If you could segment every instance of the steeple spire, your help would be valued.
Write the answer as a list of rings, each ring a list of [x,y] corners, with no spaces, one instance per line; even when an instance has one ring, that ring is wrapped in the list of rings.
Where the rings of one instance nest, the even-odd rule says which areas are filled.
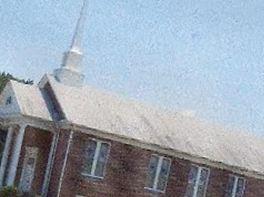
[[[81,51],[82,45],[82,39],[84,30],[85,18],[86,20],[87,4],[88,6],[87,0],[83,0],[83,2],[80,14],[76,27],[72,41],[72,43],[70,49],[72,51],[79,51],[77,52],[82,53],[82,49]]]
[[[64,53],[64,56],[61,68],[55,70],[54,73],[55,78],[60,82],[71,86],[82,86],[84,78],[84,76],[81,72],[83,54],[82,49],[82,41],[85,24],[86,15],[87,13],[87,9],[88,5],[87,0],[83,0],[82,6],[73,37],[71,45],[69,50]]]

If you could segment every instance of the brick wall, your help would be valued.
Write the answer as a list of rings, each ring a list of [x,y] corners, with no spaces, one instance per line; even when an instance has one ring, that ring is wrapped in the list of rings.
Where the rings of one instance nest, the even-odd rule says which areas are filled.
[[[264,185],[263,181],[254,179],[252,178],[247,178],[247,182],[245,196],[248,197],[260,197],[264,196]]]
[[[92,136],[75,132],[73,137],[73,141],[70,150],[67,165],[61,189],[61,196],[66,197],[73,197],[77,195],[89,196],[96,197],[94,196],[105,197],[103,196],[112,197],[122,196],[126,197],[130,196],[141,197],[160,196],[183,197],[185,192],[191,163],[188,161],[176,158],[172,158],[172,162],[170,174],[167,187],[165,194],[154,193],[144,189],[150,157],[154,152],[116,142],[104,140],[111,143],[110,153],[106,169],[106,174],[103,180],[93,179],[81,175],[82,169],[82,162],[84,161],[83,148],[84,150],[86,140],[90,137],[96,138]],[[224,196],[227,181],[228,181],[229,171],[218,169],[214,169],[210,168],[210,177],[207,192],[207,197],[220,197]],[[56,196],[56,192],[58,188],[58,171],[61,172],[60,170],[62,165],[61,160],[65,154],[69,133],[65,131],[65,134],[61,135],[58,147],[57,157],[55,164],[56,165],[53,171],[52,182],[51,181],[49,196],[51,197]],[[245,197],[257,197],[264,196],[264,181],[258,180],[251,178],[246,178],[247,180]]]
[[[65,130],[61,130],[63,131],[59,131],[59,138],[55,154],[55,158],[51,174],[51,177],[49,187],[48,195],[49,197],[53,197],[57,196],[57,194],[59,182],[60,177],[64,159],[66,153],[67,143],[69,138],[70,132]]]

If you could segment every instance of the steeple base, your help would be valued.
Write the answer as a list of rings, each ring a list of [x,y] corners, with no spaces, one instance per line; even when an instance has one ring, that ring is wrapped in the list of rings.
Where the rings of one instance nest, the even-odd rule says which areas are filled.
[[[74,71],[71,70],[66,68],[67,67],[64,67],[54,70],[54,76],[56,80],[64,84],[65,85],[76,87],[80,87],[83,86],[84,78],[85,76],[82,74],[78,72]]]
[[[79,71],[80,73],[80,69],[82,64],[83,54],[79,51],[75,49],[72,49],[64,53],[63,61],[62,63],[62,67],[66,67],[64,68],[72,70],[76,72],[78,72]]]

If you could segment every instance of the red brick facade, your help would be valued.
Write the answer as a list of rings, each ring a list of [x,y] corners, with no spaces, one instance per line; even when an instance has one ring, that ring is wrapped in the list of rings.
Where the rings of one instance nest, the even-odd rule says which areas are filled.
[[[160,154],[155,152],[130,145],[105,139],[99,139],[111,144],[110,151],[106,167],[106,173],[103,179],[96,179],[82,175],[82,165],[85,160],[84,153],[87,140],[98,137],[75,131],[69,148],[68,157],[60,190],[60,196],[71,197],[78,195],[83,196],[102,197],[106,196],[135,197],[167,196],[176,197],[183,197],[185,193],[188,181],[188,176],[192,162],[185,160],[171,157],[171,164],[170,173],[167,186],[165,193],[158,193],[145,189],[150,157],[153,154]],[[36,147],[39,149],[35,173],[32,186],[32,190],[38,195],[42,195],[42,189],[53,137],[53,133],[39,129],[35,129],[27,126],[24,138],[19,161],[15,183],[18,187],[20,179],[25,155],[25,147]],[[58,190],[68,143],[69,141],[70,131],[62,130],[60,132],[56,150],[54,164],[52,170],[48,193],[48,197],[56,197]],[[224,197],[229,175],[233,172],[204,166],[210,169],[210,174],[206,197]],[[249,177],[245,177],[246,181],[245,197],[259,197],[264,196],[264,180],[261,180]],[[15,138],[19,129],[15,129],[14,138]]]
[[[96,179],[82,175],[82,165],[85,160],[84,153],[87,141],[92,138],[98,139],[94,134],[94,136],[75,131],[77,132],[73,132],[73,137],[70,145],[64,174],[61,179],[60,196],[67,197],[74,197],[77,195],[85,196],[114,197],[143,197],[160,196],[183,197],[185,193],[188,181],[188,176],[192,162],[177,158],[171,158],[171,164],[170,173],[167,186],[165,193],[158,193],[145,189],[150,158],[152,154],[159,154],[159,153],[119,142],[98,138],[110,144],[110,151],[106,167],[106,173],[103,179]],[[41,195],[50,152],[53,138],[53,133],[31,127],[27,127],[25,133],[16,176],[15,185],[19,185],[25,154],[25,147],[37,147],[39,150],[37,160],[35,173],[32,186],[34,193]],[[60,180],[67,150],[70,135],[70,131],[63,130],[60,131],[52,169],[50,182],[48,190],[48,197],[57,197],[60,184]],[[206,197],[224,197],[229,176],[233,172],[204,166],[210,169],[210,174]],[[245,197],[260,197],[264,196],[264,180],[255,179],[255,178],[246,177],[246,182]],[[17,135],[18,129],[16,127],[13,138],[13,142]]]
[[[176,197],[184,196],[187,184],[191,162],[182,159],[172,158],[172,163],[167,188],[165,194],[157,193],[152,192],[144,188],[146,185],[146,180],[149,162],[151,156],[154,152],[113,141],[105,140],[111,144],[110,152],[106,168],[106,174],[103,180],[86,177],[82,175],[82,164],[84,159],[83,150],[87,139],[97,137],[79,133],[81,132],[74,132],[72,143],[69,150],[69,155],[62,183],[60,196],[69,196],[69,197],[77,195],[86,196],[116,196],[132,196],[138,197],[159,196],[169,196]],[[207,191],[207,197],[220,197],[224,196],[227,182],[230,172],[223,170],[208,167],[210,168],[210,176]],[[66,132],[61,135],[58,146],[57,156],[54,168],[53,167],[52,179],[48,196],[52,197],[57,195],[56,191],[58,191],[59,177],[62,167],[62,159],[65,155],[67,144],[69,137],[69,132]],[[259,197],[264,196],[264,181],[246,177],[246,184],[245,197]]]
[[[59,180],[61,175],[61,171],[62,169],[65,156],[66,152],[67,144],[69,137],[70,132],[68,131],[60,131],[59,134],[59,138],[55,155],[55,158],[54,163],[52,169],[50,184],[49,189],[49,195],[47,196],[57,196],[58,189],[59,185]]]

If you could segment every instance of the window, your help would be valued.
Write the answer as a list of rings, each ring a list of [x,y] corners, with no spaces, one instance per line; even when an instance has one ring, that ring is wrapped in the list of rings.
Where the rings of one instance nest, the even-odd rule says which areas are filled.
[[[185,197],[203,197],[205,196],[209,178],[210,170],[207,168],[202,167],[194,165],[192,165],[189,173],[187,189],[185,195]]]
[[[10,96],[8,97],[7,98],[5,104],[5,105],[9,105],[12,104],[12,97]]]
[[[89,140],[86,148],[85,153],[86,159],[84,163],[84,169],[82,174],[87,176],[91,176],[97,178],[103,178],[106,164],[109,152],[109,144],[98,140]]]
[[[150,161],[149,165],[147,181],[147,185],[146,189],[149,189],[155,191],[161,192],[165,192],[166,187],[170,169],[171,161],[171,160],[165,157],[156,155],[152,155]]]
[[[225,197],[243,197],[245,188],[245,180],[244,178],[232,175],[230,175],[229,178],[227,186],[226,194]]]

